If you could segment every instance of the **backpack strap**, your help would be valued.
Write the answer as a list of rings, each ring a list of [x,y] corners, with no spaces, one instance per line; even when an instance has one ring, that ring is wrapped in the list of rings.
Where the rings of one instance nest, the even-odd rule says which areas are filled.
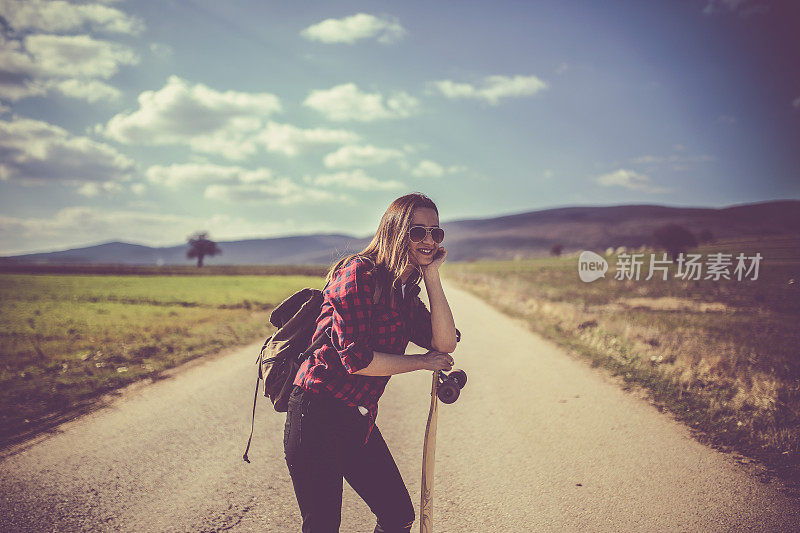
[[[257,361],[259,369],[257,379],[255,384],[254,401],[252,416],[251,426],[251,430],[243,457],[245,462],[250,463],[248,456],[248,452],[250,447],[254,430],[254,423],[259,384],[262,377],[261,363],[263,351],[263,349]]]

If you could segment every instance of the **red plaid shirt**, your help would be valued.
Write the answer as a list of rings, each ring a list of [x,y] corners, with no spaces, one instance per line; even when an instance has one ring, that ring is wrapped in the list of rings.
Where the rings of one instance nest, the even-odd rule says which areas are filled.
[[[432,349],[432,325],[430,312],[418,296],[420,285],[413,284],[406,286],[404,298],[400,288],[395,289],[395,305],[389,303],[389,288],[383,288],[377,305],[373,305],[375,281],[371,262],[357,256],[342,265],[322,292],[324,299],[313,340],[330,328],[331,339],[313,353],[299,368],[294,384],[313,392],[326,391],[351,407],[363,406],[368,410],[369,426],[366,437],[368,439],[377,418],[377,403],[391,376],[368,376],[353,373],[370,365],[374,350],[395,354],[404,354],[410,341],[427,350]]]

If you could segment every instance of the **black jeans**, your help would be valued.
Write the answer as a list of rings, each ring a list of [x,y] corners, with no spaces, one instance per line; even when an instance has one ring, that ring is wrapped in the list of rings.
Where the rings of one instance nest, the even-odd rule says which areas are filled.
[[[364,444],[369,421],[358,410],[327,394],[310,393],[296,386],[289,398],[284,437],[285,457],[301,513],[303,533],[338,532],[341,520],[343,477],[368,505],[377,518],[375,533],[409,532],[415,518],[414,508],[400,473],[377,426],[373,428],[368,442]]]

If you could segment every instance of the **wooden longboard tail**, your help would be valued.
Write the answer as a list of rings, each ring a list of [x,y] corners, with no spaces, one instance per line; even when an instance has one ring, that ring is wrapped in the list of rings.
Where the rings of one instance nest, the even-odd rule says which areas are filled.
[[[433,491],[436,435],[438,415],[437,410],[438,403],[437,388],[439,377],[439,371],[434,371],[433,376],[431,394],[431,404],[425,434],[423,449],[420,518],[420,533],[433,533]]]

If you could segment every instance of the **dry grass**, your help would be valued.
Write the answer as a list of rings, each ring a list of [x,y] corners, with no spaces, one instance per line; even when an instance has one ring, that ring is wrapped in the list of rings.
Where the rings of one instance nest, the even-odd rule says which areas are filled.
[[[800,280],[800,238],[794,238],[795,248],[788,247],[784,236],[772,250],[769,239],[712,245],[701,253],[729,250],[749,252],[756,249],[765,256],[760,277],[755,281],[713,281],[685,282],[680,280],[622,281],[608,279],[586,284],[577,279],[577,258],[570,257],[520,261],[449,264],[445,270],[447,277],[508,313],[528,319],[531,328],[589,358],[593,365],[606,368],[629,384],[642,387],[656,404],[668,409],[694,429],[702,440],[759,458],[786,479],[800,482],[800,346],[797,326],[800,321],[800,284],[793,280]],[[607,257],[611,266],[615,258]]]

